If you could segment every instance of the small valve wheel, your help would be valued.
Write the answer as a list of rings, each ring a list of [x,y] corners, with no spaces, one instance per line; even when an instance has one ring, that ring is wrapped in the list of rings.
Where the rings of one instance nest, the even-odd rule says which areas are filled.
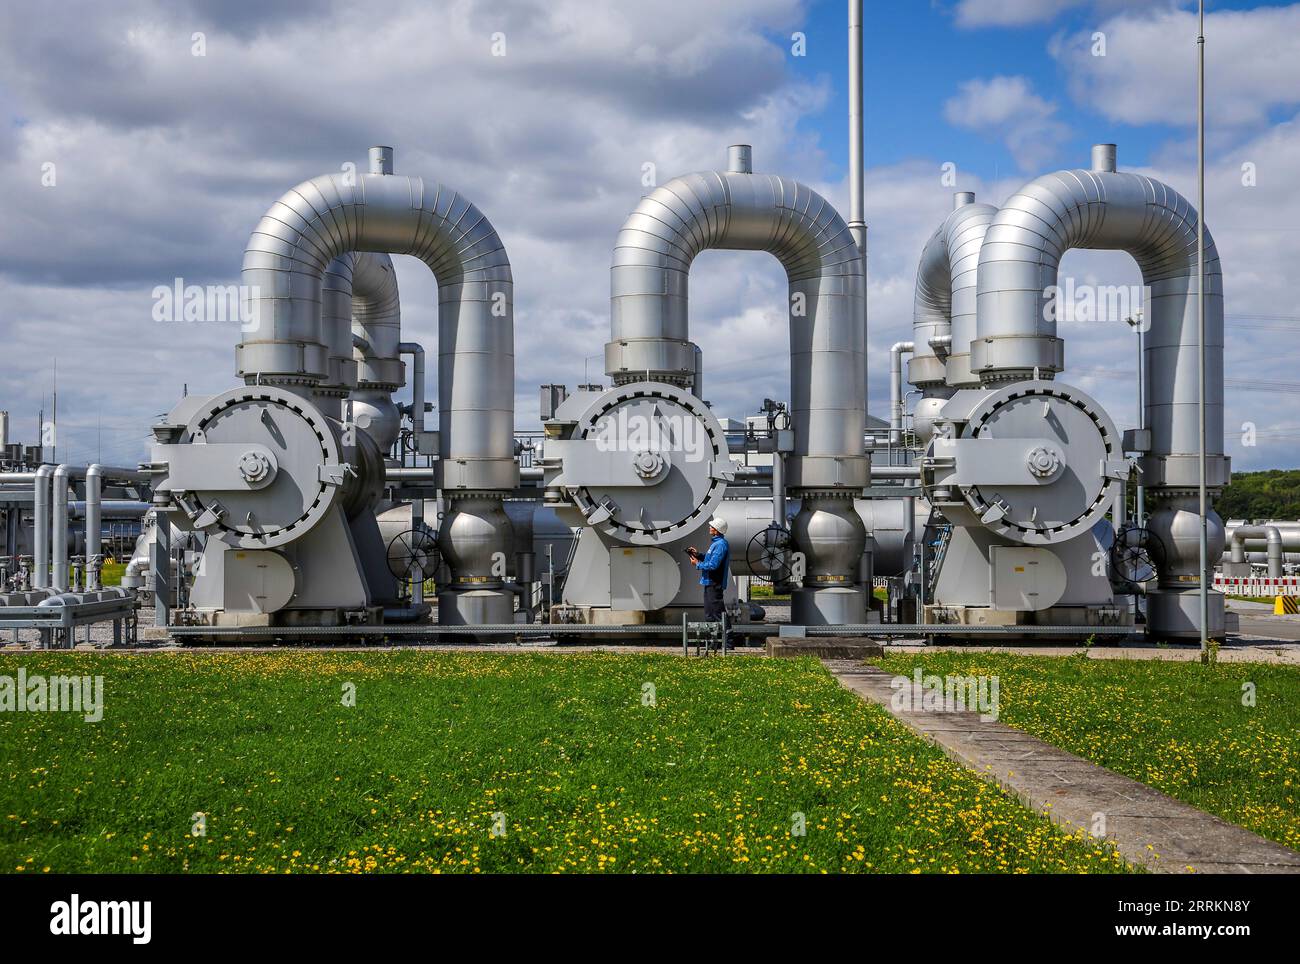
[[[651,451],[642,451],[633,454],[633,467],[639,477],[646,479],[656,478],[662,471],[664,464],[664,459],[660,453]]]
[[[1044,446],[1040,446],[1033,449],[1028,455],[1028,467],[1031,474],[1040,479],[1048,479],[1056,475],[1062,469],[1062,460],[1060,454],[1055,449]]]
[[[241,455],[238,467],[241,476],[248,484],[255,484],[265,480],[272,470],[271,462],[262,453],[250,451]]]

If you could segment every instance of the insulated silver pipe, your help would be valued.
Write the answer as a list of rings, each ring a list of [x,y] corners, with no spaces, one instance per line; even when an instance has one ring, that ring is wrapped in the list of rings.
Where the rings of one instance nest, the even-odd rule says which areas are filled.
[[[53,571],[52,586],[58,591],[70,590],[70,574],[68,536],[69,516],[69,487],[73,479],[84,478],[87,467],[60,464],[53,473],[52,567]]]
[[[294,187],[273,205],[252,233],[245,254],[242,278],[256,330],[247,332],[237,350],[238,372],[249,382],[273,382],[307,391],[329,379],[329,350],[322,335],[322,280],[332,260],[347,252],[401,253],[418,257],[433,271],[439,286],[439,354],[440,434],[448,469],[444,485],[465,490],[508,490],[515,486],[513,359],[513,283],[508,257],[492,224],[470,201],[452,189],[420,178],[380,173],[354,175],[342,172],[318,177]]]
[[[946,218],[926,242],[919,260],[914,290],[913,329],[914,353],[908,370],[908,382],[923,391],[931,387],[944,385],[946,379],[945,360],[932,344],[940,338],[948,338],[949,351],[951,344],[951,265],[947,250]]]
[[[86,475],[85,540],[85,587],[92,590],[100,588],[100,574],[102,561],[101,484],[103,467],[97,463],[88,467]]]
[[[34,588],[46,588],[50,586],[50,509],[51,479],[55,467],[48,465],[40,465],[35,474],[33,497],[34,526],[33,537],[33,575],[32,584]]]
[[[1282,535],[1277,527],[1270,525],[1239,525],[1230,530],[1229,542],[1231,555],[1229,561],[1239,564],[1246,563],[1246,540],[1252,538],[1257,539],[1262,538],[1266,539],[1268,576],[1272,580],[1283,576],[1284,546]]]
[[[1125,250],[1136,258],[1149,292],[1145,349],[1148,374],[1146,424],[1153,438],[1145,479],[1148,488],[1196,486],[1199,442],[1196,386],[1196,213],[1185,199],[1155,179],[1131,173],[1075,170],[1043,176],[1020,189],[998,213],[987,233],[979,260],[977,353],[980,376],[987,381],[1030,376],[1036,367],[1045,378],[1061,370],[1063,357],[1054,314],[1060,258],[1072,248]],[[1206,400],[1211,455],[1220,464],[1211,485],[1222,486],[1223,366],[1223,289],[1218,256],[1206,232],[1206,350],[1210,375]]]
[[[970,345],[976,334],[977,283],[981,252],[988,229],[998,211],[993,205],[976,203],[972,192],[956,192],[953,210],[938,227],[924,248],[918,268],[914,297],[913,340],[916,347],[909,372],[909,381],[928,397],[936,395],[936,388],[945,383],[951,388],[975,387],[979,382],[970,369]],[[946,360],[935,347],[947,345]]]
[[[899,341],[890,347],[890,444],[895,447],[901,446],[903,441],[903,432],[904,410],[902,385],[903,381],[902,354],[914,352],[914,343],[910,341]]]
[[[1035,369],[1048,378],[1063,368],[1062,341],[1056,336],[1059,262],[1066,251],[1075,248],[1125,250],[1137,260],[1149,292],[1145,353],[1150,380],[1147,393],[1147,427],[1152,431],[1152,459],[1165,467],[1168,485],[1195,485],[1198,447],[1196,380],[1196,210],[1170,187],[1146,176],[1123,172],[1073,170],[1047,175],[1027,184],[1007,201],[988,229],[979,260],[977,339],[973,366],[985,382],[1030,376]],[[1223,311],[1222,276],[1217,253],[1206,232],[1206,349],[1211,377],[1206,391],[1211,456],[1222,457],[1223,389],[1222,383]]]
[[[106,478],[113,481],[144,483],[151,477],[140,470],[96,464],[89,465],[85,472],[86,493],[85,508],[86,589],[101,589],[100,578],[102,562],[102,528],[101,519],[103,510],[102,481]],[[131,503],[132,506],[139,506],[139,516],[148,509],[143,503]]]
[[[1198,212],[1168,185],[1145,176],[1103,169],[1062,171],[1031,181],[1008,200],[989,227],[979,261],[977,338],[972,347],[972,367],[986,384],[1038,375],[1050,379],[1064,367],[1063,343],[1057,336],[1059,259],[1072,248],[1123,250],[1133,256],[1141,270],[1146,293],[1145,367],[1147,372],[1145,424],[1151,435],[1151,449],[1141,460],[1142,478],[1152,504],[1146,528],[1164,547],[1156,592],[1148,592],[1150,634],[1157,636],[1201,635],[1208,619],[1193,608],[1203,579],[1199,557],[1209,551],[1222,552],[1224,536],[1221,520],[1209,509],[1198,511],[1196,492],[1200,483],[1202,437],[1205,441],[1209,489],[1217,493],[1227,481],[1228,461],[1223,455],[1223,284],[1218,254],[1208,232],[1204,233],[1204,338],[1198,337]],[[1197,391],[1202,352],[1205,366],[1205,393]],[[1109,150],[1098,152],[1099,167],[1112,167]],[[1202,517],[1209,528],[1202,539]]]
[[[791,348],[791,415],[796,447],[786,464],[789,488],[860,488],[866,483],[868,460],[863,452],[866,399],[862,261],[853,238],[841,217],[826,200],[803,184],[772,175],[710,171],[675,178],[645,197],[621,228],[616,241],[611,272],[611,340],[606,346],[606,372],[618,385],[650,378],[687,386],[694,375],[695,357],[688,330],[688,275],[693,258],[707,249],[767,250],[782,262],[789,280]]]
[[[341,370],[340,384],[349,391],[350,419],[369,434],[383,453],[388,453],[400,433],[400,417],[391,393],[405,383],[399,348],[401,331],[400,298],[394,267],[390,255],[370,252],[346,252],[330,262],[323,279],[322,322],[330,345],[332,365],[337,357]]]
[[[871,479],[878,480],[920,479],[920,467],[913,465],[873,465],[871,471]]]
[[[411,421],[417,444],[425,430],[426,387],[425,349],[417,342],[401,342],[398,346],[399,353],[412,355],[413,361],[413,391],[411,413]]]

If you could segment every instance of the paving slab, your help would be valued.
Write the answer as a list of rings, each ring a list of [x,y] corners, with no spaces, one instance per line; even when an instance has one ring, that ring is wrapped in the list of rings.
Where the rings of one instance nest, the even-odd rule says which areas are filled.
[[[881,644],[862,637],[769,637],[766,650],[769,657],[792,658],[802,656],[812,656],[824,659],[838,659],[861,660],[884,655],[884,648]]]
[[[1300,854],[1126,777],[998,721],[985,720],[976,712],[894,710],[894,695],[904,690],[906,706],[920,706],[919,694],[910,694],[915,682],[855,660],[825,658],[824,664],[844,687],[877,704],[943,750],[951,758],[1012,793],[1024,803],[1067,829],[1082,829],[1113,842],[1126,860],[1158,873],[1300,873]]]

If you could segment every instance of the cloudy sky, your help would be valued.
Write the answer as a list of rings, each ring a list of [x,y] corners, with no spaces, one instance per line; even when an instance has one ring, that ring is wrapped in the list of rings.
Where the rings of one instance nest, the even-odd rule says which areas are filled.
[[[144,456],[148,424],[188,391],[211,393],[233,386],[234,323],[155,323],[151,291],[160,284],[237,284],[245,241],[260,215],[289,186],[364,158],[371,143],[395,145],[398,171],[448,183],[471,197],[494,222],[512,258],[516,279],[517,427],[535,428],[538,383],[602,380],[600,352],[608,336],[608,267],[613,236],[643,193],[642,166],[653,162],[659,179],[723,165],[728,143],[753,143],[756,170],[797,177],[825,194],[846,214],[845,5],[841,0],[659,0],[391,0],[382,4],[299,0],[117,0],[113,3],[48,0],[39,6],[0,5],[0,402],[13,415],[15,437],[30,441],[58,378],[60,460],[130,462]],[[1190,4],[1152,0],[867,0],[867,155],[873,413],[886,414],[888,345],[910,335],[913,280],[920,247],[950,207],[954,187],[998,204],[1029,178],[1061,167],[1086,166],[1091,142],[1117,141],[1122,167],[1154,175],[1195,197],[1195,23]],[[1237,469],[1300,466],[1300,308],[1291,286],[1300,254],[1300,4],[1221,1],[1209,5],[1208,221],[1224,261],[1228,320],[1228,450]],[[778,263],[764,255],[705,252],[692,271],[692,337],[705,349],[707,393],[719,414],[740,417],[789,392],[784,282]],[[1100,397],[1121,427],[1134,425],[1135,344],[1120,324],[1065,327],[1068,379]],[[399,259],[406,337],[436,344],[436,286],[423,264]],[[1138,271],[1127,255],[1072,252],[1062,269],[1079,283],[1136,284]],[[1256,425],[1257,445],[1241,445],[1241,425]]]

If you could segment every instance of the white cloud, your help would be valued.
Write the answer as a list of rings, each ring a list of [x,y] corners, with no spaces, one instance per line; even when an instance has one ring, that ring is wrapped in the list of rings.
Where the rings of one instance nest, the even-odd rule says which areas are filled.
[[[955,9],[955,19],[958,27],[971,28],[997,27],[1010,28],[1050,23],[1068,11],[1088,6],[1096,13],[1103,14],[1127,7],[1151,8],[1158,5],[1175,6],[1180,0],[959,0]]]
[[[1002,139],[1023,171],[1039,171],[1056,156],[1061,145],[1069,136],[1069,128],[1056,118],[1057,105],[1036,94],[1029,80],[1022,76],[996,76],[988,79],[979,78],[961,83],[958,94],[945,103],[944,116],[952,125]]]
[[[1194,12],[1163,8],[1121,13],[1106,20],[1096,29],[1105,35],[1105,56],[1093,56],[1092,30],[1055,39],[1049,50],[1067,72],[1072,98],[1108,119],[1133,125],[1152,124],[1194,125],[1196,121],[1196,17]],[[1285,7],[1261,7],[1250,10],[1213,12],[1206,15],[1207,111],[1208,121],[1217,128],[1258,127],[1267,122],[1272,110],[1300,105],[1300,3]]]

